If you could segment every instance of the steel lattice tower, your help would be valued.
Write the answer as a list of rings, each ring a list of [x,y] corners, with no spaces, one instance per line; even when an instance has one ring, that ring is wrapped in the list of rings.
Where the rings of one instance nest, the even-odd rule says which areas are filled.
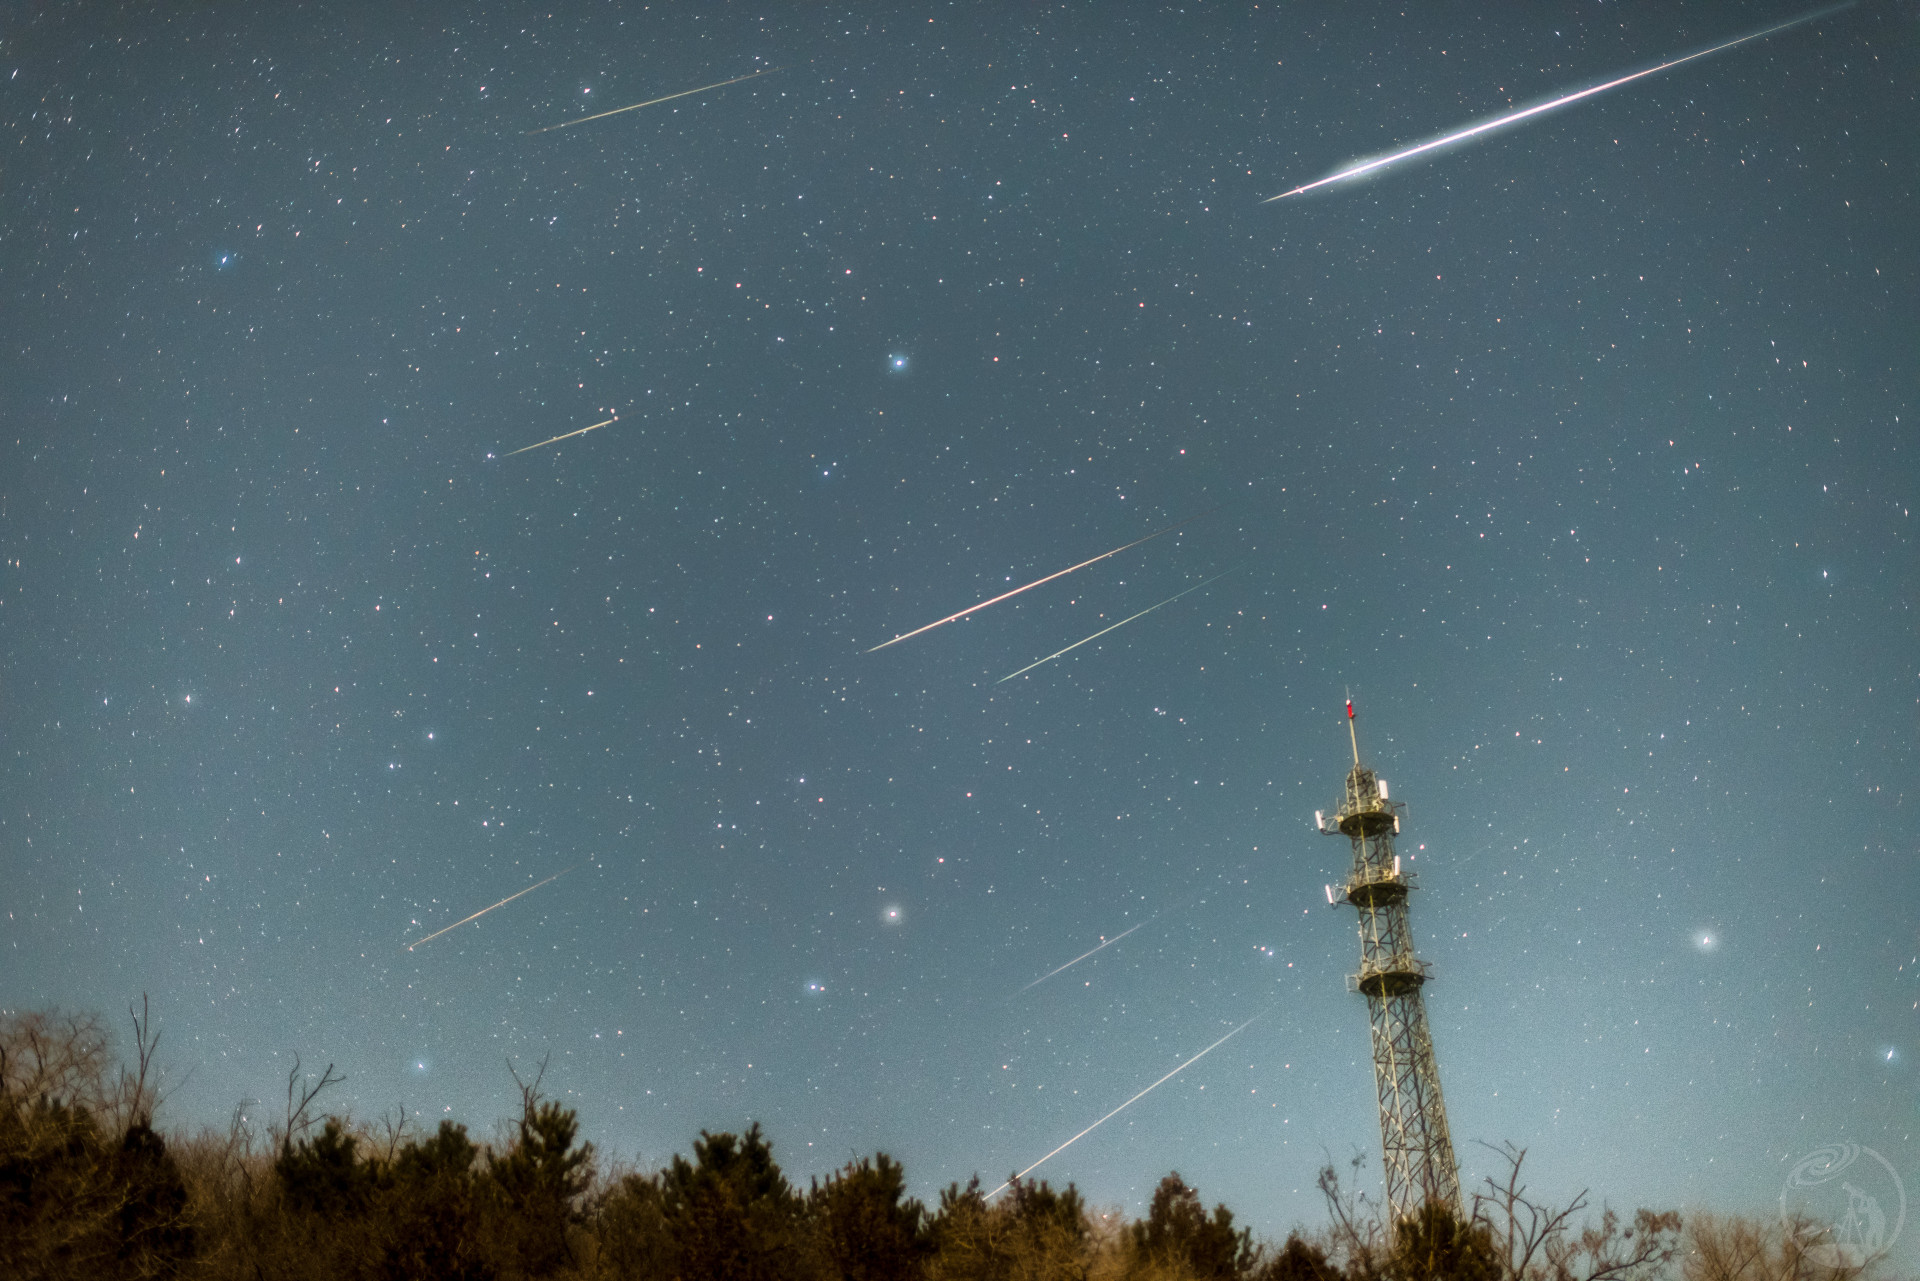
[[[1387,785],[1360,761],[1351,699],[1346,706],[1355,763],[1346,778],[1344,799],[1333,816],[1315,815],[1320,832],[1348,836],[1353,848],[1352,868],[1343,892],[1327,887],[1329,902],[1353,905],[1358,910],[1362,963],[1347,985],[1367,997],[1382,1137],[1385,1186],[1389,1222],[1397,1227],[1431,1202],[1459,1210],[1459,1178],[1421,991],[1430,970],[1414,953],[1406,900],[1414,878],[1403,870],[1393,845],[1405,807],[1389,801]]]

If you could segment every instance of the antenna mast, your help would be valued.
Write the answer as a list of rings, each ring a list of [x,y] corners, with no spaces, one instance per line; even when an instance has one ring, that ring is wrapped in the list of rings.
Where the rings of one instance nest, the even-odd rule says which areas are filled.
[[[1358,909],[1362,964],[1347,985],[1367,997],[1382,1139],[1386,1200],[1394,1231],[1429,1204],[1442,1204],[1459,1213],[1460,1183],[1421,991],[1431,972],[1414,952],[1406,903],[1413,876],[1403,870],[1393,846],[1405,807],[1389,800],[1387,784],[1359,761],[1355,708],[1349,695],[1346,706],[1354,763],[1346,778],[1344,800],[1332,816],[1315,815],[1321,833],[1348,836],[1353,848],[1353,865],[1343,893],[1328,887],[1329,900]]]

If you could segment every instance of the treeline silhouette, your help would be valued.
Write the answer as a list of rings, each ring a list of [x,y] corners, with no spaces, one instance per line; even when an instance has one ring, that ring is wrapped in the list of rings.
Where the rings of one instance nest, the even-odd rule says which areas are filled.
[[[1822,1262],[1815,1233],[1749,1220],[1653,1213],[1585,1218],[1585,1196],[1557,1210],[1530,1199],[1520,1178],[1523,1151],[1501,1149],[1510,1176],[1474,1198],[1470,1213],[1436,1205],[1390,1230],[1330,1167],[1321,1174],[1328,1224],[1259,1244],[1223,1204],[1210,1211],[1176,1172],[1160,1181],[1143,1220],[1093,1210],[1074,1188],[1018,1180],[991,1199],[978,1180],[948,1186],[931,1208],[908,1196],[903,1167],[881,1152],[798,1187],[784,1175],[757,1123],[740,1134],[703,1132],[686,1155],[651,1173],[602,1165],[571,1110],[542,1095],[539,1078],[520,1080],[522,1110],[496,1143],[477,1143],[453,1120],[419,1133],[403,1115],[366,1127],[316,1108],[338,1075],[289,1073],[285,1118],[259,1135],[237,1115],[227,1131],[164,1136],[155,1129],[154,1046],[144,1002],[133,1018],[134,1064],[116,1063],[99,1019],[51,1012],[0,1012],[0,1275],[9,1278],[149,1278],[506,1281],[535,1278],[734,1281],[1661,1281],[1856,1281],[1863,1269]]]

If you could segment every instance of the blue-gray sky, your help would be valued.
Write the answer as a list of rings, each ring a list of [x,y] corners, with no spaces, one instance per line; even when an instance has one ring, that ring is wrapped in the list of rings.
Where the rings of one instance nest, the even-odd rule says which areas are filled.
[[[1919,1187],[1915,786],[1916,92],[1920,31],[1912,6],[1866,3],[1366,179],[1262,205],[1345,164],[1794,17],[1778,5],[1558,5],[713,7],[295,8],[35,9],[1,36],[0,825],[7,1003],[114,1009],[152,993],[179,1125],[279,1095],[293,1054],[346,1072],[338,1106],[491,1123],[516,1099],[506,1063],[536,1064],[601,1147],[645,1164],[755,1118],[801,1178],[879,1147],[903,1159],[920,1195],[977,1172],[997,1183],[1256,1011],[1267,1017],[1040,1171],[1133,1212],[1170,1168],[1265,1233],[1319,1217],[1314,1170],[1379,1145],[1351,918],[1324,905],[1347,850],[1311,830],[1349,764],[1341,700],[1354,691],[1364,751],[1404,802],[1437,1055],[1468,1184],[1490,1168],[1481,1140],[1525,1145],[1543,1192],[1769,1212],[1796,1160],[1826,1142],[1870,1146]],[[899,646],[873,644],[1210,509],[1178,531]],[[1236,564],[1222,579],[1006,685],[998,677]],[[547,134],[527,130],[774,66],[776,74]],[[411,953],[408,943],[569,867],[562,878]],[[1023,994],[1024,983],[1150,916],[1131,937]],[[605,428],[508,459],[508,451],[618,415]]]

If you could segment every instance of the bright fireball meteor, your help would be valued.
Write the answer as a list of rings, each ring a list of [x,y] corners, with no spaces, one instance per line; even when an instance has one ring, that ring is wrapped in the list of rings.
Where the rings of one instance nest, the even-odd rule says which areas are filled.
[[[987,600],[870,648],[866,653],[874,652],[967,616],[982,609],[1150,541],[1220,509],[1216,507],[1102,554]]]
[[[410,951],[488,913],[540,888],[564,875],[573,868],[570,867],[503,899],[498,902],[417,941],[406,946]]]
[[[617,416],[598,423],[559,435],[509,452],[502,457],[509,457],[596,430],[617,421]]]
[[[1401,151],[1356,164],[1324,178],[1269,198],[1261,203],[1268,203],[1376,172],[1401,161],[1479,136],[1605,92],[1637,80],[1828,15],[1851,6],[1850,3],[1822,9],[1686,56],[1570,94],[1479,123]]]

